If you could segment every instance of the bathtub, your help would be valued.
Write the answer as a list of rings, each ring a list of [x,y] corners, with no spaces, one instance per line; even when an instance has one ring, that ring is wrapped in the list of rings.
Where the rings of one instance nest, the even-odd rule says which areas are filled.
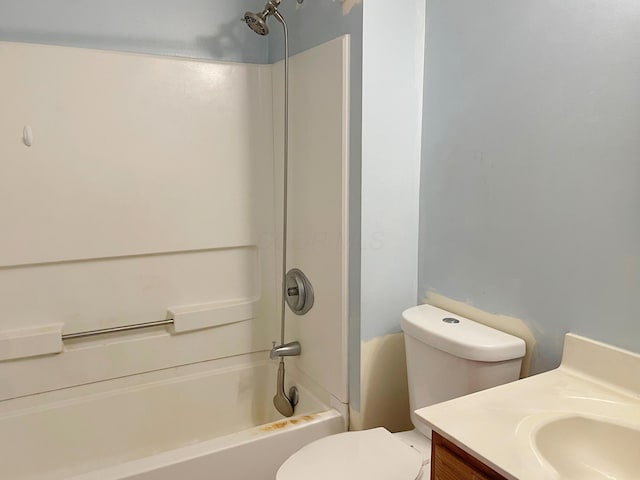
[[[274,410],[271,403],[275,390],[277,363],[251,359],[227,359],[223,362],[197,364],[7,401],[0,404],[0,474],[2,479],[21,480],[53,480],[62,479],[85,480],[196,480],[273,479],[280,464],[297,449],[313,440],[345,430],[345,420],[337,411],[326,406],[328,402],[319,400],[322,395],[312,393],[313,388],[306,388],[289,375],[289,382],[295,382],[301,394],[294,418],[285,419]]]

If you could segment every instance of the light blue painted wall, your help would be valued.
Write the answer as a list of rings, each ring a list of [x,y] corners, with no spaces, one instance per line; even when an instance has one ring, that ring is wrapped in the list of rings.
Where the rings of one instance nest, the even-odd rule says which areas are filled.
[[[362,151],[361,291],[361,339],[366,340],[400,331],[401,311],[416,305],[419,210],[420,164],[422,117],[425,8],[425,0],[397,0],[391,9],[386,2],[365,1],[363,16],[363,82]]]
[[[252,63],[268,63],[268,43],[251,31],[240,20],[245,10],[252,10],[264,6],[262,1],[244,0],[78,0],[0,0],[0,40],[52,44],[81,47],[114,50]]]
[[[640,3],[636,0],[605,1],[547,0],[508,2],[501,0],[427,0],[428,24],[420,243],[420,295],[429,289],[488,311],[523,318],[539,341],[533,360],[534,372],[555,367],[559,362],[564,332],[570,331],[640,352],[640,133]]]
[[[301,5],[294,0],[283,0],[279,9],[284,17],[289,28],[289,41],[290,51],[292,55],[309,49],[345,34],[350,34],[352,38],[352,48],[358,65],[360,62],[362,27],[362,5],[356,5],[347,15],[343,14],[342,4],[334,0],[305,0]],[[269,63],[273,63],[283,58],[283,37],[282,28],[276,19],[269,18],[268,23],[270,28],[269,41]],[[265,1],[261,0],[254,1],[257,10],[264,6]]]

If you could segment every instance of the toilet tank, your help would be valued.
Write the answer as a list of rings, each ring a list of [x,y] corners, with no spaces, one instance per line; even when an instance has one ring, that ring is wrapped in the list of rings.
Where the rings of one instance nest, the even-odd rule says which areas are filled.
[[[519,378],[522,359],[525,354],[525,342],[519,338],[430,305],[419,305],[403,312],[401,324],[405,340],[411,419],[415,427],[430,438],[432,432],[416,418],[414,410],[513,381]]]

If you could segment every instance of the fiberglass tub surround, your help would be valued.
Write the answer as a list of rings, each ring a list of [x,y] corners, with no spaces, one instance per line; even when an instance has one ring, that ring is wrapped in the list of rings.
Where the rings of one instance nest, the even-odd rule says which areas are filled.
[[[562,363],[558,369],[490,390],[418,410],[417,415],[430,427],[510,480],[605,480],[613,478],[620,480],[635,480],[640,470],[640,355],[572,334],[566,334]]]
[[[285,343],[296,339],[305,346],[302,356],[288,360],[286,391],[295,384],[301,392],[292,423],[280,424],[272,404],[278,364],[268,359],[272,340],[279,337],[280,245],[282,193],[282,65],[243,65],[27,44],[0,43],[0,59],[9,73],[0,100],[6,108],[0,118],[0,146],[4,172],[0,179],[0,212],[11,234],[0,236],[0,284],[4,314],[0,322],[0,342],[15,347],[21,334],[43,328],[49,340],[57,335],[167,319],[173,314],[208,318],[196,328],[161,325],[149,329],[59,341],[58,354],[16,349],[0,362],[1,443],[14,449],[9,461],[16,480],[49,477],[31,458],[49,442],[55,443],[43,457],[56,475],[68,468],[88,478],[192,478],[240,462],[256,478],[272,478],[278,465],[299,447],[320,436],[345,430],[344,418],[328,405],[344,412],[347,399],[346,366],[347,171],[348,37],[342,37],[291,58],[290,202],[287,267],[299,267],[311,278],[316,292],[314,306],[303,318],[288,313]],[[228,358],[249,363],[240,383],[227,370]],[[187,381],[180,369],[201,364],[210,369]],[[20,138],[26,125],[31,133],[30,147]],[[148,384],[149,376],[160,375],[157,386]],[[213,451],[227,451],[227,461]],[[8,432],[21,433],[13,443]],[[259,425],[276,425],[267,432]]]

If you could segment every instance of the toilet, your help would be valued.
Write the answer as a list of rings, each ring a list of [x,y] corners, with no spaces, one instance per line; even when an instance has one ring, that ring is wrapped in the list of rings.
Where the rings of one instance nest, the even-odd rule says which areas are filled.
[[[430,476],[431,430],[417,419],[414,410],[513,381],[518,380],[526,343],[521,339],[430,305],[419,305],[403,312],[401,322],[405,340],[411,418],[415,430],[393,434],[383,428],[337,434],[312,442],[296,452],[282,464],[276,475],[276,480],[428,480]]]

